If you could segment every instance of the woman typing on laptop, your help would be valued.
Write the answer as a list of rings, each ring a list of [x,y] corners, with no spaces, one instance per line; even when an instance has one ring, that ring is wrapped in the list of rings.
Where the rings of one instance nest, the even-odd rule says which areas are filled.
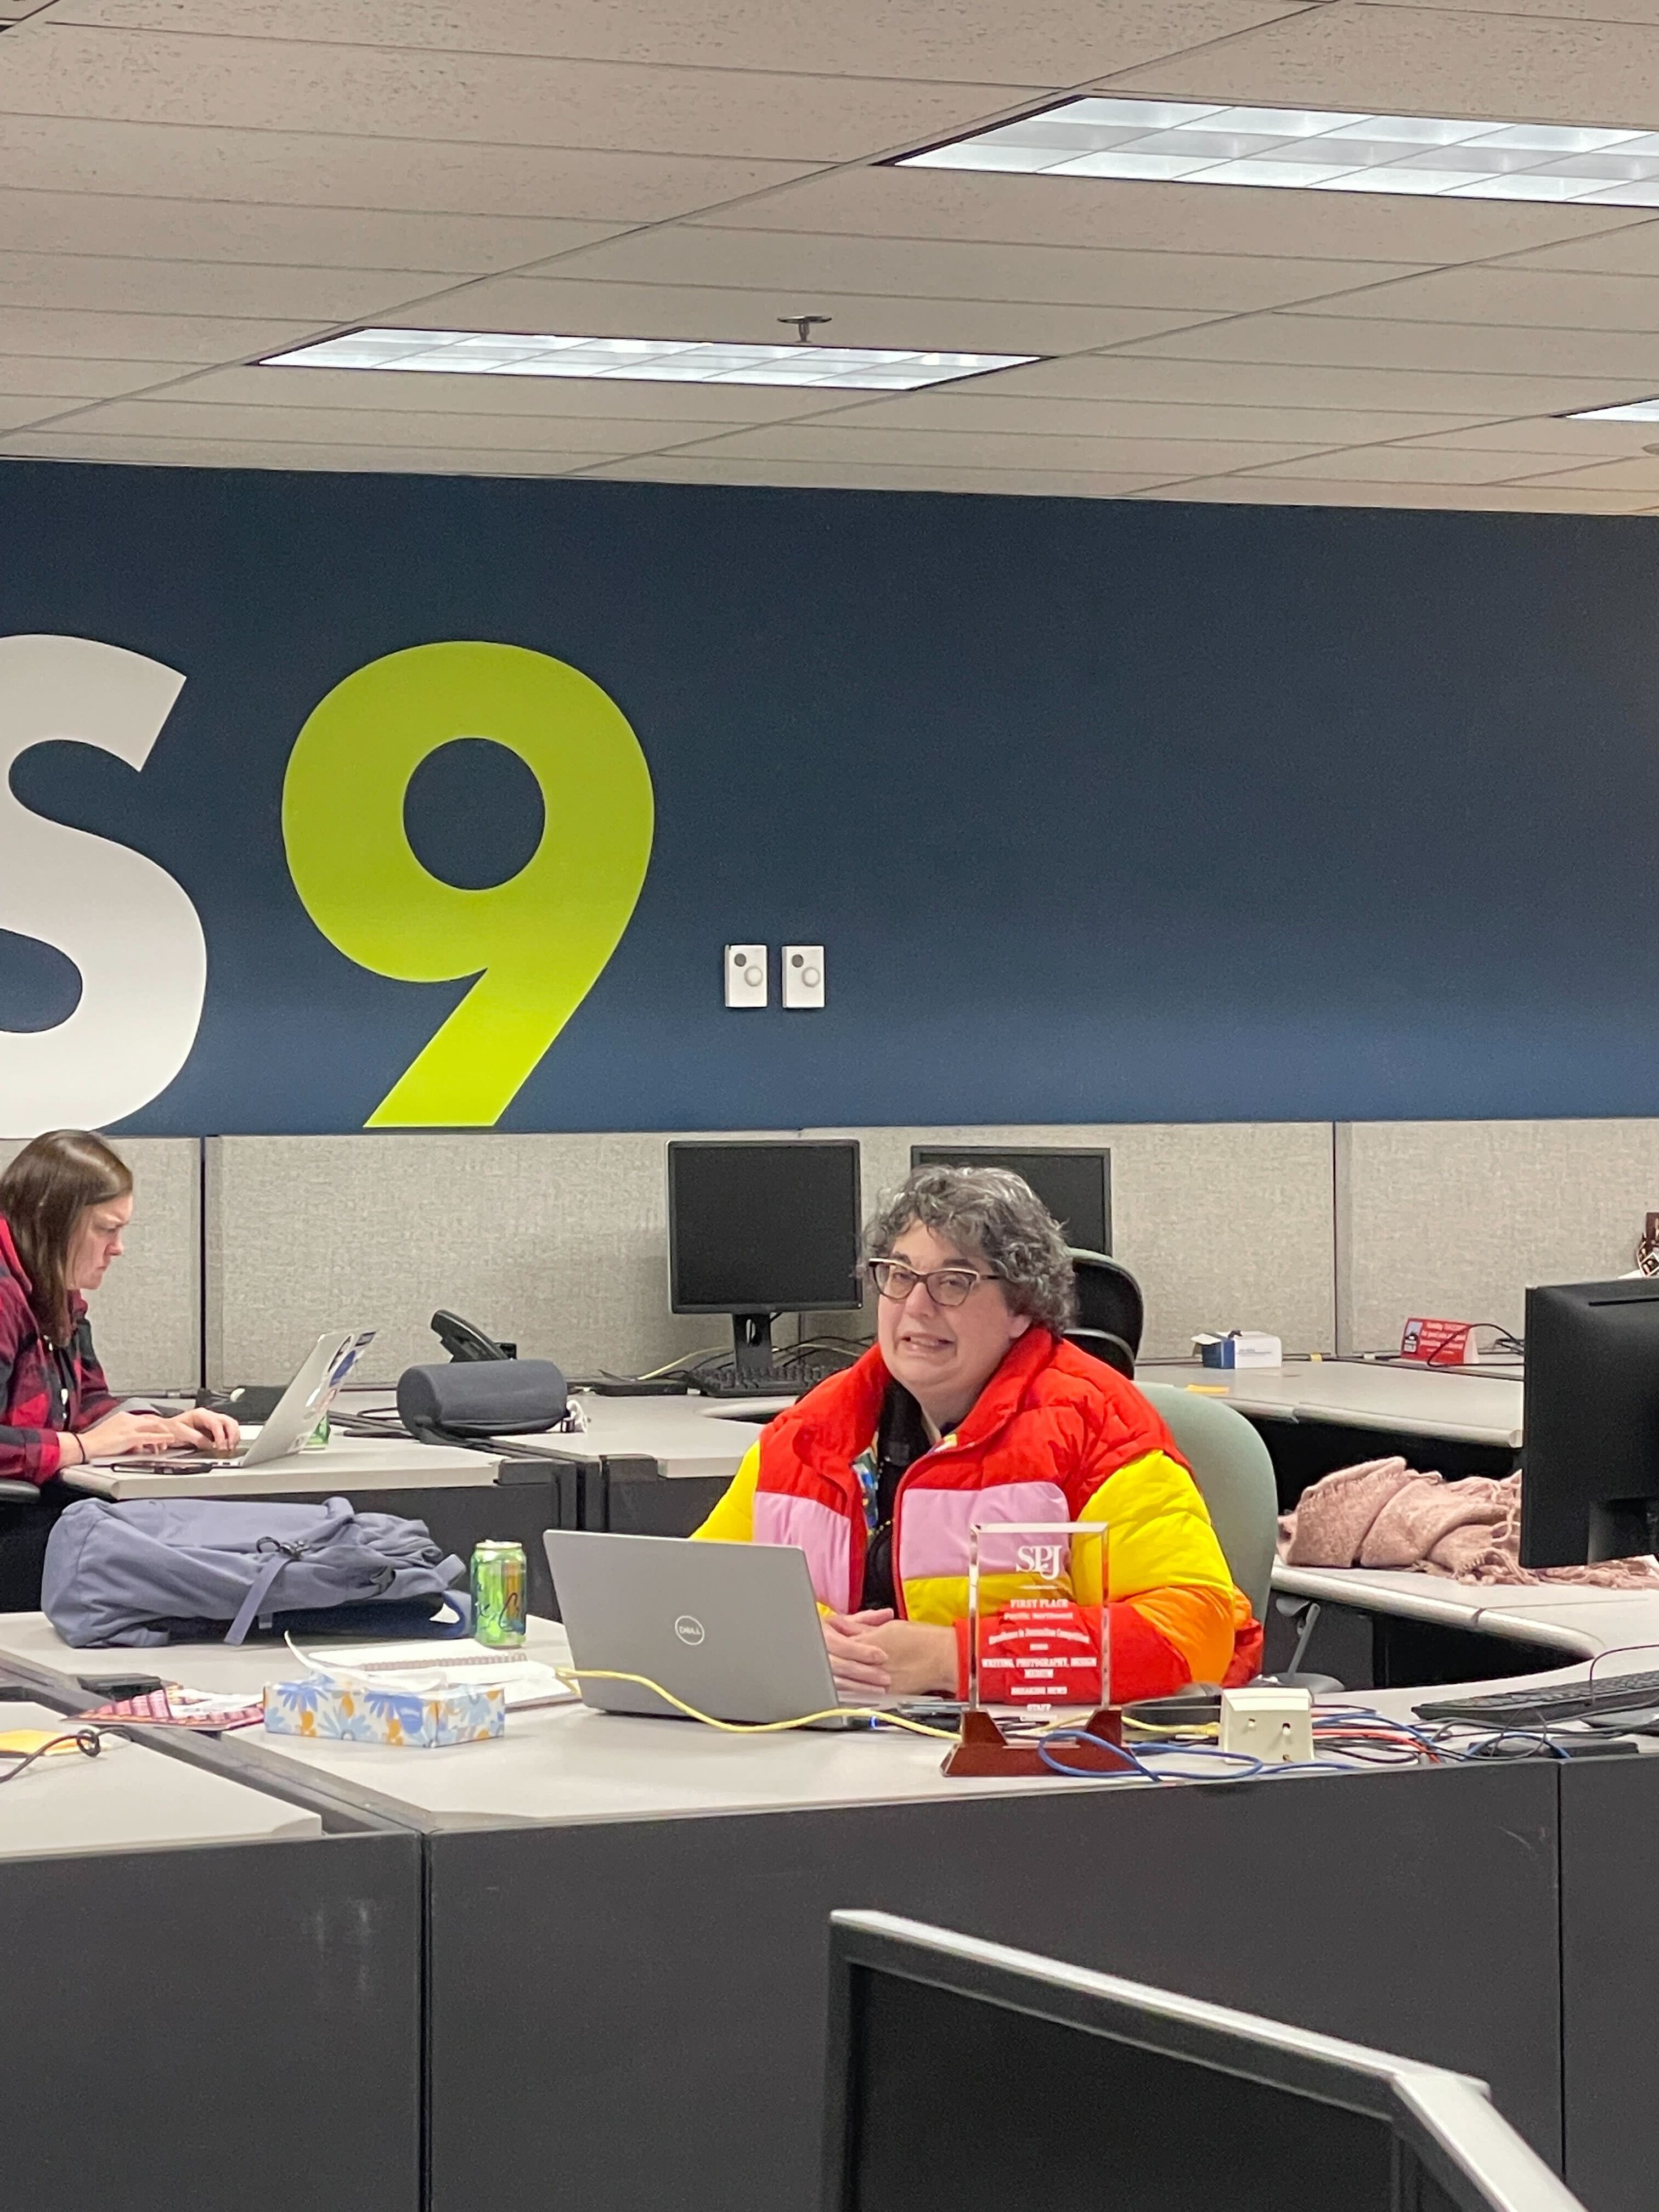
[[[98,1136],[61,1130],[40,1136],[24,1147],[0,1177],[0,1478],[46,1486],[64,1469],[93,1459],[195,1444],[230,1449],[238,1439],[237,1425],[220,1414],[196,1408],[173,1418],[118,1409],[94,1349],[83,1292],[96,1289],[123,1250],[122,1237],[133,1215],[132,1178],[124,1162]]]
[[[1099,1589],[1099,1545],[1079,1547],[1070,1596],[1081,1607],[1108,1607],[1113,1701],[1159,1695],[1194,1680],[1244,1681],[1257,1670],[1262,1632],[1231,1580],[1201,1498],[1159,1417],[1128,1380],[1062,1340],[1075,1308],[1071,1261],[1059,1228],[1023,1180],[1002,1170],[933,1166],[916,1170],[867,1233],[867,1268],[878,1291],[878,1343],[851,1368],[823,1382],[764,1430],[697,1537],[797,1545],[805,1553],[835,1679],[843,1698],[963,1693],[967,1663],[969,1528],[974,1522],[1106,1522],[1106,1589]]]

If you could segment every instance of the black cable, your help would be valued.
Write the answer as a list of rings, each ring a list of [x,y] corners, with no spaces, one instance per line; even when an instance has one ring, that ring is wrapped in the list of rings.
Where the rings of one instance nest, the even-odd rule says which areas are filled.
[[[100,1733],[94,1729],[83,1729],[53,1738],[25,1754],[0,1751],[0,1759],[15,1760],[9,1771],[0,1772],[0,1785],[14,1781],[38,1760],[53,1752],[71,1744],[87,1757],[98,1757],[102,1748]]]

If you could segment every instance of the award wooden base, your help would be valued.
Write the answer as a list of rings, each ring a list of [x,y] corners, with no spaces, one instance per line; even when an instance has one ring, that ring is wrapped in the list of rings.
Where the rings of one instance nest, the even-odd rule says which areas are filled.
[[[1008,1741],[996,1720],[984,1709],[970,1708],[963,1714],[961,1740],[945,1758],[941,1771],[945,1776],[970,1778],[1038,1777],[1052,1775],[1054,1770],[1044,1764],[1033,1741]],[[1060,1753],[1067,1767],[1086,1768],[1103,1775],[1128,1771],[1133,1764],[1122,1750],[1121,1717],[1116,1708],[1097,1708],[1076,1735],[1069,1735]]]

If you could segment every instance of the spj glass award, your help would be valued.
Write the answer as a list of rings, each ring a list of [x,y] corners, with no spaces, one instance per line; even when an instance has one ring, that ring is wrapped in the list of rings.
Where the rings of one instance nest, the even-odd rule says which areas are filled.
[[[1034,1748],[1028,1722],[1080,1726],[1100,1741],[1102,1772],[1122,1766],[1118,1718],[1111,1711],[1108,1557],[1109,1526],[1102,1522],[971,1522],[969,1528],[968,1698],[960,1743],[945,1761],[946,1773],[1048,1772]],[[1009,1723],[1027,1723],[1025,1740],[1010,1739]]]

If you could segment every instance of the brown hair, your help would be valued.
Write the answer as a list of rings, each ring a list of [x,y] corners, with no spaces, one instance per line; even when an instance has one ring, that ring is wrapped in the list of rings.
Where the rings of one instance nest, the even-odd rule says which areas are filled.
[[[34,1310],[53,1342],[66,1343],[71,1333],[71,1304],[66,1273],[74,1236],[84,1210],[125,1196],[133,1189],[131,1173],[117,1154],[97,1136],[82,1131],[62,1130],[42,1134],[27,1144],[0,1176],[0,1216],[8,1224],[21,1263],[29,1278]]]

